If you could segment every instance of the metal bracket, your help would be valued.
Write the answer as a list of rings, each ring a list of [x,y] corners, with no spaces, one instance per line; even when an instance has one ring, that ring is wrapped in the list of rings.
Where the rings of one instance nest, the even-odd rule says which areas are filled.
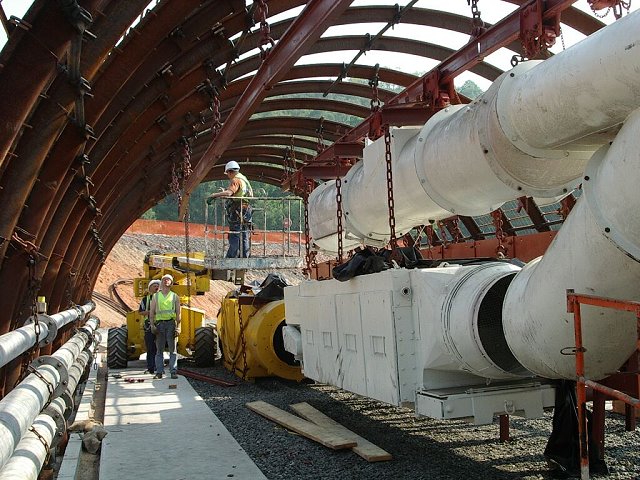
[[[47,315],[43,314],[37,314],[38,323],[43,323],[47,325],[48,333],[46,337],[39,340],[38,347],[42,347],[47,345],[51,343],[56,337],[58,332],[58,327],[53,318]],[[34,323],[33,317],[29,317],[25,322],[24,326]]]
[[[65,391],[68,384],[69,376],[68,370],[62,362],[57,357],[46,355],[44,355],[37,358],[31,363],[31,367],[36,370],[41,366],[48,365],[53,367],[58,371],[60,378],[58,385],[53,389],[51,401],[60,396]]]
[[[43,413],[49,415],[54,421],[56,425],[56,431],[52,437],[50,448],[53,449],[57,447],[64,435],[66,431],[66,420],[63,415],[58,412],[56,408],[50,405],[43,409]]]

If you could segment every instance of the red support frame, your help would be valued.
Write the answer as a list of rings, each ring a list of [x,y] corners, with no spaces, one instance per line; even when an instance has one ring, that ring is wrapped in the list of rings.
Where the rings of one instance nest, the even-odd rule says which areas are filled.
[[[589,466],[588,435],[586,421],[586,403],[587,387],[591,388],[595,393],[599,393],[622,401],[626,404],[636,409],[640,409],[640,399],[632,397],[619,390],[608,387],[604,385],[585,378],[584,365],[584,355],[586,350],[583,346],[582,335],[581,304],[596,306],[635,313],[637,325],[637,339],[636,348],[640,351],[640,302],[626,301],[588,295],[575,294],[570,288],[567,292],[567,311],[574,314],[575,347],[576,361],[576,390],[578,413],[578,427],[580,460],[581,480],[589,480]]]

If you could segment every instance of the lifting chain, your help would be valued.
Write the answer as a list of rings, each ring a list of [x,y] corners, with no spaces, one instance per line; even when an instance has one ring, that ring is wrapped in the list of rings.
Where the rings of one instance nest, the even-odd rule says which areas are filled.
[[[294,136],[292,135],[290,140],[290,144],[289,148],[285,151],[284,162],[284,172],[285,178],[291,177],[296,170],[296,164],[297,160],[296,158],[295,151]]]
[[[317,144],[316,149],[318,153],[321,153],[325,148],[324,140],[323,136],[324,124],[323,126],[324,121],[324,117],[320,117],[319,121],[319,125],[317,129],[316,128],[317,138]]]
[[[260,37],[257,45],[260,50],[260,55],[263,61],[268,56],[270,49],[274,47],[275,43],[273,39],[270,35],[270,27],[267,21],[268,12],[268,8],[266,0],[254,0],[255,11],[254,14],[254,21],[260,23]]]
[[[245,380],[248,372],[248,368],[246,352],[246,347],[245,328],[243,320],[241,304],[240,303],[240,298],[238,298],[238,313],[239,329],[241,344],[241,350],[243,362],[243,368],[241,371],[242,375],[241,379]],[[234,361],[234,369],[236,368]]]
[[[391,148],[391,134],[389,125],[385,125],[384,133],[385,143],[386,176],[388,206],[390,237],[389,243],[393,251],[397,248],[396,228],[395,217],[395,211],[393,189],[392,159]]]
[[[41,329],[38,318],[37,295],[40,287],[40,283],[36,277],[36,257],[30,254],[27,263],[29,272],[28,285],[28,298],[31,302],[30,309],[30,316],[34,325],[35,341],[33,346],[22,355],[21,360],[21,365],[20,374],[16,384],[20,383],[28,375],[31,362],[35,357],[36,352],[39,348]],[[11,328],[14,329],[17,325]]]
[[[478,8],[478,4],[479,0],[467,0],[467,4],[471,6],[472,20],[472,29],[471,34],[473,37],[477,37],[483,33],[486,29],[483,21],[481,18],[481,13]]]
[[[341,191],[342,181],[337,172],[335,183],[336,189],[337,222],[337,235],[338,257],[338,263],[341,264],[343,260],[343,224],[342,195]],[[336,157],[336,169],[339,170],[339,162]]]
[[[502,211],[499,209],[492,212],[491,211],[491,215],[493,219],[493,223],[495,227],[495,236],[498,243],[496,249],[496,254],[497,258],[506,258],[507,249],[503,242],[504,242],[505,235],[502,226],[503,226]]]
[[[623,9],[626,10],[627,14],[629,13],[631,6],[631,0],[626,1],[622,0],[589,0],[590,7],[595,17],[602,19],[605,18],[613,9],[614,17],[619,20],[623,14]],[[607,8],[603,14],[600,14],[596,11],[604,8]]]
[[[214,140],[218,135],[222,127],[220,109],[221,102],[220,102],[218,89],[213,85],[209,108],[212,113],[212,124],[211,129]]]
[[[459,225],[459,217],[455,216],[452,220],[453,231],[452,234],[453,239],[453,243],[459,243],[461,239],[461,231]]]
[[[191,283],[190,260],[190,235],[189,228],[190,222],[189,199],[189,195],[182,199],[186,202],[183,219],[185,235],[185,242],[186,266],[187,270],[186,274],[187,288],[187,305],[189,309],[189,315],[191,315],[190,309],[191,307]],[[182,137],[182,182],[180,190],[184,193],[186,181],[192,173],[191,160],[191,149],[187,137]]]
[[[370,79],[368,83],[372,90],[372,98],[370,103],[372,112],[375,112],[379,110],[381,106],[381,102],[379,98],[379,92],[378,88],[379,82],[379,64],[376,64],[374,68],[374,76]]]
[[[304,211],[304,225],[305,247],[305,261],[306,265],[304,273],[310,278],[311,276],[311,265],[312,261],[310,239],[309,217],[308,210],[308,192],[305,192],[303,197]]]
[[[433,224],[426,226],[425,230],[427,238],[428,245],[427,256],[428,259],[433,259],[433,254],[432,249],[433,239],[434,235]]]

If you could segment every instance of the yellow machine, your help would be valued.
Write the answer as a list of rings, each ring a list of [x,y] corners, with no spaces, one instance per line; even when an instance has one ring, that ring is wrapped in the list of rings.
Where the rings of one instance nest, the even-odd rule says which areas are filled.
[[[284,349],[282,333],[282,329],[285,324],[285,309],[283,300],[269,301],[262,300],[252,294],[239,294],[233,291],[223,299],[217,325],[222,351],[224,364],[227,369],[246,379],[269,376],[275,376],[297,381],[303,380],[300,364],[294,360],[293,355]]]
[[[144,259],[144,277],[134,279],[134,293],[137,298],[142,298],[146,293],[148,282],[153,279],[159,279],[165,274],[171,274],[175,280],[171,290],[181,297],[181,332],[178,338],[177,351],[180,355],[192,357],[198,366],[213,366],[217,349],[217,344],[214,326],[205,324],[205,311],[185,305],[193,295],[202,295],[209,290],[210,271],[203,267],[203,253],[192,253],[188,260],[180,253],[159,253],[149,252]],[[138,359],[146,350],[144,339],[144,318],[137,310],[128,312],[126,326],[110,329],[108,335],[108,365],[112,368],[126,368],[128,360]]]

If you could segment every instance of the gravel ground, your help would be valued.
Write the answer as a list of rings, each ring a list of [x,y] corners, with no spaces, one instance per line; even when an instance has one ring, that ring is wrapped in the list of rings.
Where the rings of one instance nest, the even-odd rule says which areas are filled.
[[[523,420],[513,417],[510,423],[512,441],[500,444],[498,423],[479,427],[460,421],[441,421],[415,417],[412,410],[394,407],[356,395],[328,385],[298,383],[272,378],[246,382],[237,379],[221,367],[197,369],[187,360],[181,360],[183,368],[194,369],[201,373],[228,380],[236,379],[240,384],[235,387],[222,387],[190,379],[195,389],[269,479],[431,479],[435,480],[474,479],[548,479],[552,477],[542,454],[551,428],[552,412],[538,420]],[[247,409],[244,404],[261,399],[293,414],[288,405],[300,402],[307,402],[340,423],[391,453],[394,459],[387,462],[369,463],[350,451],[334,451],[285,429]],[[598,479],[640,479],[640,431],[624,432],[624,417],[608,412],[606,423],[606,461],[611,473]]]

